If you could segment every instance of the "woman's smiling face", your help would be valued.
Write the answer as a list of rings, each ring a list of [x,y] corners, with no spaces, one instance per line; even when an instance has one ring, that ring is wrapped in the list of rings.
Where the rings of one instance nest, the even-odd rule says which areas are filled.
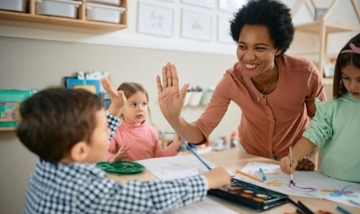
[[[274,60],[277,53],[280,53],[280,51],[274,47],[274,43],[266,26],[264,25],[245,25],[242,29],[239,37],[237,51],[237,57],[239,62],[241,63],[244,74],[251,78],[256,77],[269,70],[273,69],[274,65]]]

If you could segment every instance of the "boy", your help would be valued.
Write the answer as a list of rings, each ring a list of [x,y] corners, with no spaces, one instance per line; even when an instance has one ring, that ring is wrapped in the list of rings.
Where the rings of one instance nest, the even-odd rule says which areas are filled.
[[[73,90],[62,88],[49,88],[38,92],[21,104],[20,111],[22,120],[17,129],[17,135],[21,142],[31,151],[39,156],[34,172],[30,179],[26,196],[25,213],[150,213],[163,212],[203,200],[207,193],[207,189],[228,186],[230,182],[230,178],[227,172],[221,168],[217,168],[202,175],[168,181],[152,181],[148,182],[130,181],[125,185],[107,178],[105,172],[95,167],[96,162],[102,160],[109,145],[109,131],[104,109],[98,96],[84,90]],[[113,115],[107,113],[109,118],[117,118]]]

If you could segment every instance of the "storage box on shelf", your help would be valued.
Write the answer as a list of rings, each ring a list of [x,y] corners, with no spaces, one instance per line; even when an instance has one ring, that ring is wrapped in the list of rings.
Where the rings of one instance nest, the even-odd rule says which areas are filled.
[[[27,0],[0,0],[0,10],[7,10],[14,11],[25,12],[26,10],[26,8]]]
[[[99,29],[108,30],[117,30],[127,28],[127,0],[68,0],[0,0],[0,19],[14,20],[19,21],[21,25],[37,22],[38,23],[45,23],[53,25],[62,25],[78,27]],[[88,12],[87,7],[93,5],[92,1],[100,5],[96,6],[96,11],[92,11],[92,14],[87,15]],[[99,7],[111,7],[106,9],[106,13],[98,11]]]
[[[86,8],[86,19],[89,20],[106,22],[115,23],[120,23],[121,21],[121,15],[125,10],[125,8],[111,6],[100,4],[87,3]]]
[[[36,14],[45,15],[56,16],[72,18],[77,18],[78,13],[78,9],[82,2],[78,1],[66,0],[36,0],[36,4],[35,11]]]
[[[120,6],[121,2],[121,0],[87,0],[88,3],[104,4],[106,5],[115,6]]]

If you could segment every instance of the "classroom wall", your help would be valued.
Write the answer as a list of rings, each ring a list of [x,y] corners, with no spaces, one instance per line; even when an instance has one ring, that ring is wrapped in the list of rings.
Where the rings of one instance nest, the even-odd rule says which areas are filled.
[[[75,35],[74,31],[62,32],[40,25],[35,30],[31,27],[13,27],[12,23],[0,19],[0,88],[34,88],[41,89],[49,86],[60,85],[63,77],[71,75],[75,72],[85,70],[97,70],[110,72],[114,87],[124,81],[135,81],[143,84],[149,93],[152,117],[156,125],[164,129],[169,128],[159,109],[157,102],[157,92],[155,78],[161,71],[161,67],[168,62],[176,64],[180,77],[180,84],[188,83],[205,87],[212,87],[216,85],[226,69],[231,67],[236,60],[235,51],[236,46],[229,46],[217,52],[217,44],[207,46],[202,43],[199,47],[192,43],[186,44],[192,46],[181,50],[176,50],[179,46],[172,49],[156,49],[153,44],[150,48],[132,47],[121,45],[112,45],[107,42],[100,42],[93,38],[104,36],[98,33],[89,35],[87,30]],[[33,170],[36,157],[23,147],[17,139],[14,131],[0,132],[0,189],[1,193],[0,202],[0,213],[22,213],[26,188],[29,176]],[[227,113],[222,121],[210,137],[213,139],[222,136],[229,137],[231,130],[238,126],[241,113],[235,105],[231,104]],[[296,35],[294,43],[288,52],[300,52],[305,46],[317,49],[318,43],[316,36]],[[355,33],[337,34],[334,39],[330,41],[331,51],[336,53],[341,46]],[[183,109],[183,116],[190,121],[195,120],[205,108],[199,107],[187,107]],[[129,17],[130,30],[135,30],[134,14]],[[158,43],[164,46],[161,39],[154,40],[154,44]],[[331,85],[327,85],[327,90],[331,91]],[[97,42],[84,42],[92,39]],[[349,8],[343,8],[343,11],[349,11]],[[143,35],[148,40],[151,37]],[[137,40],[141,41],[141,35]],[[52,36],[57,39],[51,40]],[[136,3],[128,3],[132,5]]]

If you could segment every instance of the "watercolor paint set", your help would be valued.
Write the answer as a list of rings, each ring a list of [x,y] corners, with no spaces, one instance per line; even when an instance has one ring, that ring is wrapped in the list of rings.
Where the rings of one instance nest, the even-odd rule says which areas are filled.
[[[288,203],[289,199],[288,195],[271,190],[252,184],[233,178],[232,177],[231,186],[227,189],[213,189],[208,191],[209,194],[218,197],[231,201],[250,208],[257,210],[266,210]]]

